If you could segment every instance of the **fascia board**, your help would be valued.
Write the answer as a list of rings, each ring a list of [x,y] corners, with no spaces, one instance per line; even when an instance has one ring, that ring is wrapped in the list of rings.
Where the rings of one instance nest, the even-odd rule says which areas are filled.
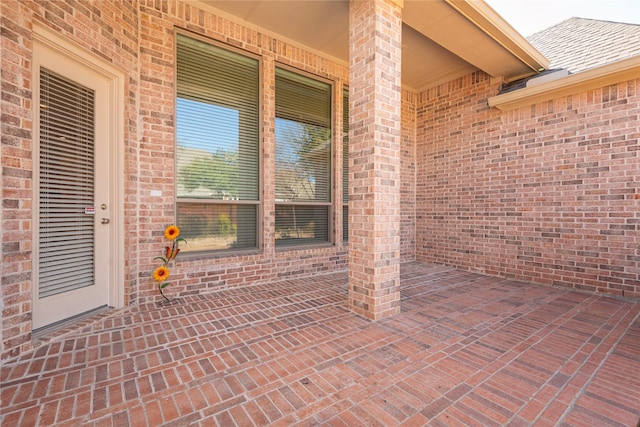
[[[505,20],[483,1],[479,0],[445,0],[445,2],[455,9],[481,29],[495,41],[524,64],[531,69],[532,73],[536,73],[549,68],[550,61],[536,49]],[[514,80],[513,76],[505,76],[508,82]]]
[[[559,98],[568,95],[617,83],[624,80],[636,79],[640,78],[640,55],[626,60],[619,61],[603,66],[544,83],[488,98],[488,105],[502,110],[509,110],[541,102]]]

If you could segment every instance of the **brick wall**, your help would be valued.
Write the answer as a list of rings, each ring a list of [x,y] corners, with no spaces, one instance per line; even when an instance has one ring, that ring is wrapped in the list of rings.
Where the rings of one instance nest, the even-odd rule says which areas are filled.
[[[173,2],[142,1],[140,6],[141,26],[140,49],[140,71],[141,91],[139,116],[142,138],[139,163],[148,173],[139,182],[138,197],[149,205],[161,205],[162,209],[145,212],[143,216],[151,215],[151,219],[140,223],[139,278],[137,285],[137,301],[157,298],[157,291],[149,273],[154,269],[153,259],[162,249],[162,232],[164,225],[174,221],[174,173],[173,169],[174,155],[174,70],[173,41],[176,28],[182,28],[217,41],[260,55],[262,59],[263,110],[265,119],[262,125],[263,184],[262,227],[263,244],[260,253],[231,256],[181,257],[172,272],[169,294],[175,296],[204,292],[225,287],[251,284],[298,275],[310,275],[332,270],[346,268],[346,250],[340,238],[335,238],[336,246],[275,251],[275,232],[274,167],[275,139],[273,117],[275,109],[274,76],[276,64],[286,64],[316,75],[333,80],[340,92],[347,79],[347,68],[312,54],[300,48],[221,18],[187,3]],[[151,197],[152,190],[161,190],[162,197]],[[334,138],[336,151],[340,151],[341,139]],[[339,163],[336,163],[336,179],[340,178]],[[341,224],[336,224],[335,230],[341,230]],[[341,122],[336,127],[341,130]]]
[[[25,1],[0,2],[2,34],[1,76],[2,104],[2,285],[0,291],[0,308],[2,312],[0,359],[12,358],[31,348],[32,248],[33,226],[31,222],[32,213],[31,66],[31,30],[35,21],[54,29],[66,38],[125,72],[124,196],[124,282],[125,306],[159,298],[151,273],[158,263],[152,259],[162,254],[165,243],[162,234],[165,226],[174,222],[175,209],[174,200],[174,37],[176,27],[261,55],[263,62],[263,178],[263,200],[262,209],[263,245],[258,254],[221,257],[180,257],[176,267],[172,268],[170,296],[178,296],[302,275],[312,275],[332,270],[345,270],[347,265],[347,246],[342,242],[341,187],[341,99],[334,97],[336,120],[334,188],[335,216],[333,246],[275,251],[274,150],[274,122],[269,119],[274,113],[274,69],[279,62],[334,81],[336,94],[340,94],[348,78],[348,67],[199,9],[195,5],[176,1],[36,2]],[[407,94],[409,116],[403,130],[403,176],[413,177],[413,95]],[[411,196],[403,198],[402,235],[413,235]],[[414,259],[412,243],[403,246],[403,259]]]
[[[17,355],[21,349],[26,348],[30,338],[30,324],[31,298],[30,290],[31,270],[31,229],[29,221],[31,217],[31,179],[32,173],[29,165],[31,161],[31,95],[30,88],[31,72],[28,61],[23,60],[24,55],[28,58],[31,42],[30,33],[24,28],[30,23],[28,10],[20,5],[9,8],[8,2],[1,2],[0,11],[2,35],[0,57],[0,79],[2,95],[0,99],[1,115],[1,145],[0,160],[2,164],[2,208],[0,212],[2,239],[2,250],[0,293],[0,308],[2,312],[0,335],[2,350],[11,349],[11,356]]]
[[[402,137],[401,124],[402,109],[400,68],[402,48],[401,44],[402,22],[401,8],[395,3],[385,0],[373,0],[366,2],[349,2],[350,119],[349,140],[349,176],[350,184],[349,205],[349,307],[357,313],[376,320],[398,313],[400,309],[400,222],[401,141]]]
[[[400,230],[400,256],[402,262],[414,261],[416,257],[416,180],[416,94],[405,90],[402,93],[401,115],[402,119],[401,128],[401,176],[400,183],[401,187]]]
[[[476,73],[420,94],[417,104],[417,195],[417,259],[522,280],[629,297],[640,297],[639,263],[640,223],[640,80],[633,80],[506,112],[488,108],[486,99],[498,90],[483,73]]]
[[[129,70],[129,79],[125,84],[126,101],[125,114],[128,121],[124,131],[127,142],[127,203],[126,207],[127,229],[126,245],[130,252],[136,254],[138,202],[135,198],[135,180],[138,174],[136,157],[137,125],[136,97],[137,89],[137,44],[138,10],[129,2],[101,2],[99,9],[96,3],[76,3],[74,7],[64,2],[39,2],[1,1],[0,6],[2,41],[0,84],[3,92],[0,102],[2,114],[1,119],[2,205],[2,224],[1,229],[2,251],[0,299],[2,322],[0,329],[0,359],[17,356],[21,352],[31,347],[32,279],[32,241],[34,229],[32,222],[33,191],[32,96],[32,78],[31,63],[33,43],[31,28],[37,23],[52,28],[88,51],[124,70]],[[127,259],[126,289],[130,289],[135,281],[135,256]]]
[[[640,199],[638,195],[639,81],[631,81],[504,113],[486,106],[486,98],[498,93],[485,74],[477,73],[419,94],[402,92],[400,259],[443,263],[489,274],[639,298],[638,261]],[[302,275],[311,275],[347,267],[347,249],[341,239],[341,138],[335,138],[334,246],[276,252],[274,238],[274,123],[273,71],[280,62],[335,81],[337,95],[348,80],[348,68],[180,1],[36,2],[26,1],[0,1],[2,40],[0,60],[2,197],[1,223],[2,253],[0,299],[0,359],[12,358],[31,347],[32,239],[32,159],[31,28],[37,21],[126,72],[125,92],[124,179],[125,264],[124,279],[125,305],[159,298],[151,274],[164,245],[162,230],[174,220],[174,34],[176,26],[262,56],[263,62],[263,203],[262,208],[263,246],[258,254],[222,257],[181,258],[172,272],[170,295],[184,295]],[[336,134],[341,132],[340,100],[336,97]]]

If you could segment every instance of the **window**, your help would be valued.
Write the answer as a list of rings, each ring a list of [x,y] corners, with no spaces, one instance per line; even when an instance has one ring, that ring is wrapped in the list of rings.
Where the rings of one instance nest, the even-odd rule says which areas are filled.
[[[343,200],[343,211],[342,215],[343,221],[343,241],[347,242],[349,227],[348,218],[349,174],[349,93],[347,88],[343,92],[343,145],[342,178]]]
[[[275,123],[276,151],[275,156],[276,180],[275,199],[276,207],[275,232],[276,246],[330,242],[331,174],[331,85],[281,68],[276,68],[276,116]]]
[[[95,216],[85,214],[87,207],[94,205],[95,169],[95,112],[96,96],[93,90],[41,67],[40,72],[40,146],[39,169],[39,290],[38,299],[94,285],[95,281],[95,229]]]
[[[254,248],[258,246],[259,166],[259,60],[177,34],[176,166],[177,222],[188,244],[181,247],[186,251],[204,251]]]

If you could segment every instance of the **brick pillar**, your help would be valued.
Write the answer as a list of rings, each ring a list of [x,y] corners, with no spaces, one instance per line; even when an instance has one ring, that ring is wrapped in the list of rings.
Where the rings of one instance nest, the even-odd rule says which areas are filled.
[[[400,270],[400,186],[401,100],[401,42],[402,22],[400,2],[392,0],[350,0],[350,70],[349,191],[349,306],[355,312],[368,318],[376,320],[399,313],[400,307],[399,276]]]

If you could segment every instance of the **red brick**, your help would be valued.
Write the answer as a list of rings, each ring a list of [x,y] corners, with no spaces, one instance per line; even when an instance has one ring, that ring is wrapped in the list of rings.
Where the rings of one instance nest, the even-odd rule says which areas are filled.
[[[401,276],[406,308],[398,316],[371,323],[345,309],[347,273],[337,273],[313,280],[293,279],[262,294],[255,289],[229,289],[216,294],[216,298],[194,297],[178,311],[175,306],[153,307],[152,316],[148,306],[114,311],[66,335],[64,346],[57,340],[2,366],[0,372],[2,395],[0,410],[9,424],[26,425],[61,423],[65,425],[160,424],[205,424],[221,420],[243,420],[254,424],[351,425],[376,421],[391,425],[424,421],[431,425],[455,425],[459,423],[556,425],[564,421],[588,425],[631,423],[640,394],[640,380],[634,376],[640,369],[637,319],[640,306],[622,300],[543,287],[471,273],[443,266],[414,263],[402,265]],[[212,340],[207,319],[220,319],[222,301],[234,301],[234,308],[223,311],[237,318],[254,318],[268,305],[278,316],[278,323],[269,316],[243,324],[233,323],[215,330],[217,353],[225,353],[244,345],[241,336],[255,343],[303,329],[310,323],[324,331],[314,340],[278,350],[224,372],[201,369],[212,356],[206,352],[169,360],[170,349]],[[103,346],[112,347],[117,343],[139,345],[134,353],[114,353],[109,359],[80,363],[61,370],[57,366],[62,354],[91,353]],[[454,365],[464,356],[484,347],[496,358],[487,366],[470,362],[463,370],[471,376],[462,379]],[[140,326],[120,335],[97,332],[134,322]],[[286,299],[319,301],[315,306],[301,310]],[[165,387],[155,393],[151,387],[161,378]],[[138,342],[139,337],[154,334],[158,339]],[[147,361],[161,362],[149,369]],[[195,366],[188,375],[177,375]],[[509,350],[494,350],[501,344]],[[92,383],[99,377],[101,386]],[[192,327],[200,321],[203,328]]]

